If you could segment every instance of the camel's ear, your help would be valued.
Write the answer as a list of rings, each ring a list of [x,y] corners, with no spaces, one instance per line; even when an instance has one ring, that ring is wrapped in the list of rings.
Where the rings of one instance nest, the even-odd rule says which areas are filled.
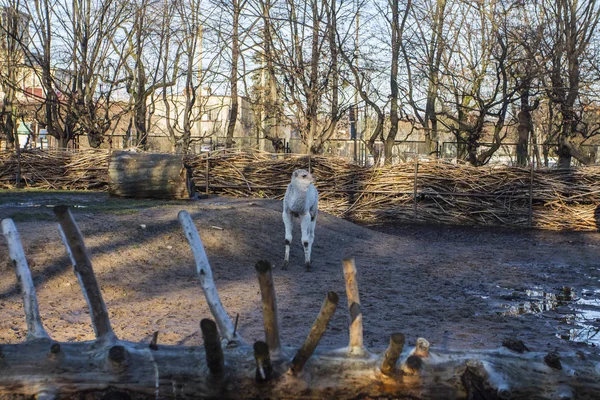
[[[294,171],[292,177],[294,178],[298,177],[298,171]]]

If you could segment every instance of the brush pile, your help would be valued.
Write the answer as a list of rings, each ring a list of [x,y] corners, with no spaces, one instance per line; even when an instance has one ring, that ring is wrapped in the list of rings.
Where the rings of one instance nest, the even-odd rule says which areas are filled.
[[[254,197],[282,199],[292,172],[297,168],[310,169],[317,180],[316,185],[320,193],[320,208],[324,211],[353,220],[375,223],[390,221],[413,221],[458,224],[535,227],[556,230],[598,230],[600,225],[600,166],[580,167],[567,170],[539,169],[532,172],[529,168],[507,167],[475,167],[465,164],[456,164],[440,160],[409,162],[387,167],[364,168],[340,158],[317,156],[297,156],[250,152],[217,151],[208,156],[186,155],[184,161],[194,172],[194,180],[197,190],[209,192],[238,197]],[[94,190],[107,190],[107,170],[109,154],[105,151],[90,151],[70,152],[33,150],[21,153],[21,178],[25,185],[45,189]],[[0,188],[16,187],[17,159],[14,153],[0,153]]]

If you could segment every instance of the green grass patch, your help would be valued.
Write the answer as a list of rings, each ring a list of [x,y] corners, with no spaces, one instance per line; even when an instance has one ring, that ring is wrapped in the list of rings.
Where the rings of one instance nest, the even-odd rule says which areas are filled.
[[[118,215],[135,214],[141,210],[156,207],[175,206],[179,204],[188,204],[184,201],[157,200],[147,199],[131,199],[110,197],[107,192],[75,191],[67,191],[24,189],[0,190],[0,210],[18,208],[24,210],[16,213],[40,215],[44,214],[33,210],[47,209],[57,205],[68,205],[74,214],[81,212],[92,213],[102,213]]]

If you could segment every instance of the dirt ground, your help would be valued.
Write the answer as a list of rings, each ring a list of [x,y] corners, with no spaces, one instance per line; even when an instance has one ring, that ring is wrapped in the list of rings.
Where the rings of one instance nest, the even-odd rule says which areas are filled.
[[[37,289],[43,323],[53,339],[61,341],[80,341],[94,339],[85,302],[57,230],[50,205],[70,204],[82,232],[117,336],[128,341],[149,341],[154,331],[159,331],[159,344],[201,345],[199,320],[211,317],[195,272],[194,259],[177,220],[178,210],[186,209],[195,221],[208,254],[222,302],[232,319],[239,315],[238,332],[247,343],[264,339],[259,288],[254,265],[261,258],[273,262],[282,345],[301,346],[329,290],[340,294],[340,305],[319,346],[344,347],[348,341],[348,316],[341,259],[352,257],[356,260],[366,346],[373,350],[384,350],[392,333],[403,332],[411,346],[419,336],[430,340],[432,349],[497,348],[506,337],[521,339],[533,351],[589,349],[600,344],[600,233],[560,233],[545,231],[435,225],[393,224],[374,227],[361,226],[321,212],[317,222],[312,272],[305,272],[298,222],[295,227],[290,269],[281,271],[284,235],[280,201],[214,197],[184,202],[139,202],[110,198],[104,193],[39,194],[32,196],[0,193],[0,218],[15,218]],[[0,238],[0,343],[14,343],[24,340],[26,332],[22,303],[5,241]]]

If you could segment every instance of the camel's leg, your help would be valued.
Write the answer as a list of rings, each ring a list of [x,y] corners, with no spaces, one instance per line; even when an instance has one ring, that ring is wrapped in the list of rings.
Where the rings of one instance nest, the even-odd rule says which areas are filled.
[[[301,217],[302,242],[304,247],[305,259],[305,265],[307,270],[311,270],[311,262],[310,258],[312,245],[314,236],[314,233],[312,233],[313,227],[313,222],[312,224],[310,213],[307,213]]]
[[[293,218],[291,213],[287,210],[284,210],[282,214],[284,224],[285,228],[285,250],[284,261],[282,269],[287,269],[289,262],[289,258],[290,246],[292,239]]]

